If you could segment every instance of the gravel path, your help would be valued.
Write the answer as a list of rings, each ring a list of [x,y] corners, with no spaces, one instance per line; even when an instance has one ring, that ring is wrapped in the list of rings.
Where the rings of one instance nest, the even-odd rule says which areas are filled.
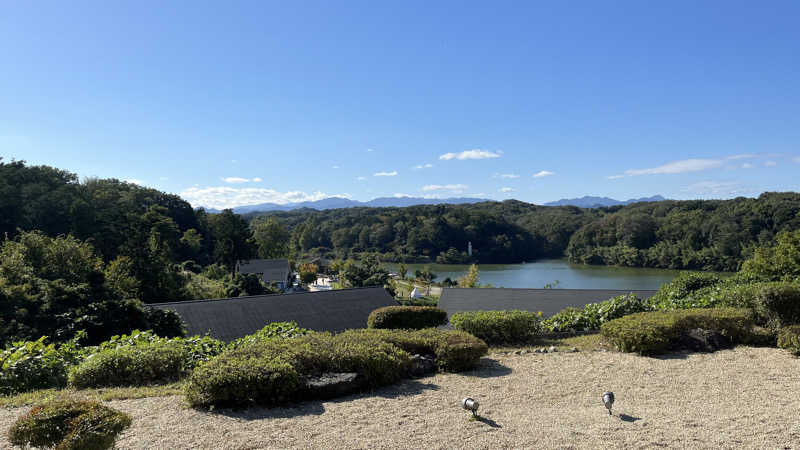
[[[378,448],[441,449],[458,448],[716,448],[800,449],[800,360],[778,349],[740,347],[711,354],[681,354],[662,359],[606,352],[505,355],[494,355],[484,360],[482,369],[462,374],[443,374],[407,382],[367,394],[347,397],[333,401],[301,403],[295,407],[206,412],[185,408],[179,396],[109,402],[111,406],[132,414],[133,425],[121,438],[117,447],[124,449]],[[480,400],[483,421],[469,421],[469,413],[459,408],[459,400],[468,395]],[[0,409],[0,430],[6,431],[15,418],[28,409]],[[614,415],[609,417],[599,398],[604,389],[616,392]],[[3,436],[0,446],[9,445]]]

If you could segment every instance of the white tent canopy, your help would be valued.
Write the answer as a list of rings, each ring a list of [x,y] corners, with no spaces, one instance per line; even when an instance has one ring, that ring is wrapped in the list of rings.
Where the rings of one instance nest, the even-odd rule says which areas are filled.
[[[422,295],[415,286],[414,288],[409,295],[409,298],[417,299],[422,297]]]

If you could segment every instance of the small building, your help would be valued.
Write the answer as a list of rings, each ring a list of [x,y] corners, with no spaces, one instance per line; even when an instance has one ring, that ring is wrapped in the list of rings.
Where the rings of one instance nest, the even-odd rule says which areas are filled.
[[[291,285],[291,272],[288,259],[253,259],[251,260],[245,260],[237,262],[237,268],[238,272],[244,275],[253,274],[258,274],[266,285],[276,284],[281,291]]]
[[[330,269],[331,261],[323,257],[316,257],[310,261],[310,264],[316,265],[318,268],[318,273],[328,273]]]
[[[349,329],[365,328],[369,314],[376,309],[397,304],[382,286],[365,288],[294,293],[207,300],[198,300],[151,304],[145,306],[149,308],[175,311],[185,323],[188,336],[209,333],[212,337],[225,341],[229,341],[249,335],[273,322],[294,321],[301,327],[317,331],[340,332]]]

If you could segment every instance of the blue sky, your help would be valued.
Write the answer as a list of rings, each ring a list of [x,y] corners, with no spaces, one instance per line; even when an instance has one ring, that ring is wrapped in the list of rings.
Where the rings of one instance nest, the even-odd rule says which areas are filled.
[[[672,198],[721,198],[800,189],[800,1],[543,2],[274,2],[48,1],[26,2],[0,0],[0,156],[72,170],[82,176],[116,177],[180,194],[194,204],[219,207],[266,202],[281,203],[341,195],[360,200],[392,195],[509,198],[538,203],[589,194],[625,198],[660,194]]]

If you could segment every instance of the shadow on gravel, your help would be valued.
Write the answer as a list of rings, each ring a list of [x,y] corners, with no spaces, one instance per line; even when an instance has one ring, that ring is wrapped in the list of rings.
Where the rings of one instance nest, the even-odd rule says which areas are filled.
[[[379,397],[393,399],[406,396],[417,395],[429,390],[439,390],[439,386],[431,383],[424,383],[414,380],[407,380],[397,384],[370,391],[348,395],[328,400],[312,400],[291,404],[286,406],[269,408],[259,406],[243,409],[217,409],[209,411],[210,414],[216,414],[240,420],[255,420],[285,418],[290,418],[311,415],[322,415],[325,411],[324,402],[348,402],[358,398]]]
[[[480,378],[493,378],[508,375],[512,373],[512,369],[496,361],[497,360],[483,358],[477,368],[466,372],[462,372],[461,375]]]
[[[642,420],[641,419],[640,417],[635,417],[625,414],[620,414],[618,417],[623,421],[632,423],[638,420]]]
[[[493,420],[486,417],[480,416],[478,416],[473,420],[481,422],[493,428],[502,428],[502,426]]]

